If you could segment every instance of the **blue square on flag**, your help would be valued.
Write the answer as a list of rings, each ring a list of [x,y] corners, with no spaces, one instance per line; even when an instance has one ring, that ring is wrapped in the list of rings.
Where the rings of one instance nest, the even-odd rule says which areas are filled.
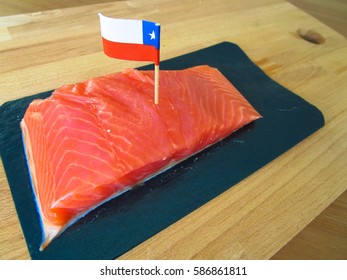
[[[159,41],[160,33],[160,25],[154,22],[146,21],[143,20],[142,22],[143,30],[143,44],[147,45],[151,45],[158,49],[160,48],[159,44],[160,40]]]

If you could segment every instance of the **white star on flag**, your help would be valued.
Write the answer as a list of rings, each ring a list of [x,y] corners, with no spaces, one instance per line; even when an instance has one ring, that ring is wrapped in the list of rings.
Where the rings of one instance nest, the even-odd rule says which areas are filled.
[[[155,40],[155,33],[153,29],[152,33],[149,33],[150,37],[151,36],[150,40]]]

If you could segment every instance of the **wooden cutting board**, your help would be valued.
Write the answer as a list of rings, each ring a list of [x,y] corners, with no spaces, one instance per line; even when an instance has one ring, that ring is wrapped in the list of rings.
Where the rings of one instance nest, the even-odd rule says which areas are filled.
[[[323,128],[233,187],[172,225],[123,255],[121,259],[195,259],[246,259],[268,259],[319,214],[347,188],[347,145],[346,139],[347,101],[347,62],[343,58],[347,56],[347,39],[288,2],[280,0],[239,0],[201,1],[147,0],[143,1],[124,1],[28,14],[23,14],[0,18],[0,103],[46,91],[68,84],[131,67],[139,67],[140,63],[109,59],[102,53],[97,12],[101,12],[107,16],[134,18],[143,18],[162,23],[162,41],[161,58],[165,60],[198,50],[223,41],[236,42],[267,75],[316,106],[323,112],[326,124]],[[25,259],[30,258],[4,170],[0,167],[0,259]],[[301,38],[297,33],[298,28],[317,31],[325,38],[324,44],[313,44]]]
[[[1,108],[1,128],[0,139],[1,155],[31,257],[35,259],[112,259],[118,257],[208,202],[288,150],[324,125],[324,118],[320,111],[298,96],[273,81],[255,65],[251,61],[237,45],[225,42],[214,46],[162,62],[162,69],[175,70],[206,64],[219,69],[247,99],[263,117],[238,131],[226,139],[190,158],[133,190],[126,193],[99,207],[70,227],[42,252],[38,250],[41,239],[41,231],[24,154],[19,123],[29,103],[34,99],[47,97],[49,92],[5,103]]]

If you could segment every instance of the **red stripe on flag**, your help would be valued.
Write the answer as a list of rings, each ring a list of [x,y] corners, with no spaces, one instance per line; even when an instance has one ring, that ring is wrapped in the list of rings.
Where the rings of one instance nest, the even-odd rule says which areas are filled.
[[[115,58],[127,60],[146,61],[151,61],[158,65],[159,65],[159,51],[153,46],[149,45],[137,44],[125,43],[113,42],[106,39],[102,38],[104,53],[110,57]]]

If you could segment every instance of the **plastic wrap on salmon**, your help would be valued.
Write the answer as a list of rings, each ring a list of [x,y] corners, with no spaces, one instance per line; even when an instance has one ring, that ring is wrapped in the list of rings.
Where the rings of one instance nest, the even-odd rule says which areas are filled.
[[[153,101],[154,72],[129,69],[122,72],[99,77],[80,83],[63,86],[53,92],[52,96],[43,100],[34,100],[29,106],[21,123],[25,150],[35,196],[43,230],[43,241],[41,247],[43,249],[68,226],[87,213],[101,204],[122,193],[138,183],[217,142],[243,126],[261,117],[258,113],[239,92],[217,69],[206,66],[198,66],[184,70],[160,71],[160,102],[156,106]]]

